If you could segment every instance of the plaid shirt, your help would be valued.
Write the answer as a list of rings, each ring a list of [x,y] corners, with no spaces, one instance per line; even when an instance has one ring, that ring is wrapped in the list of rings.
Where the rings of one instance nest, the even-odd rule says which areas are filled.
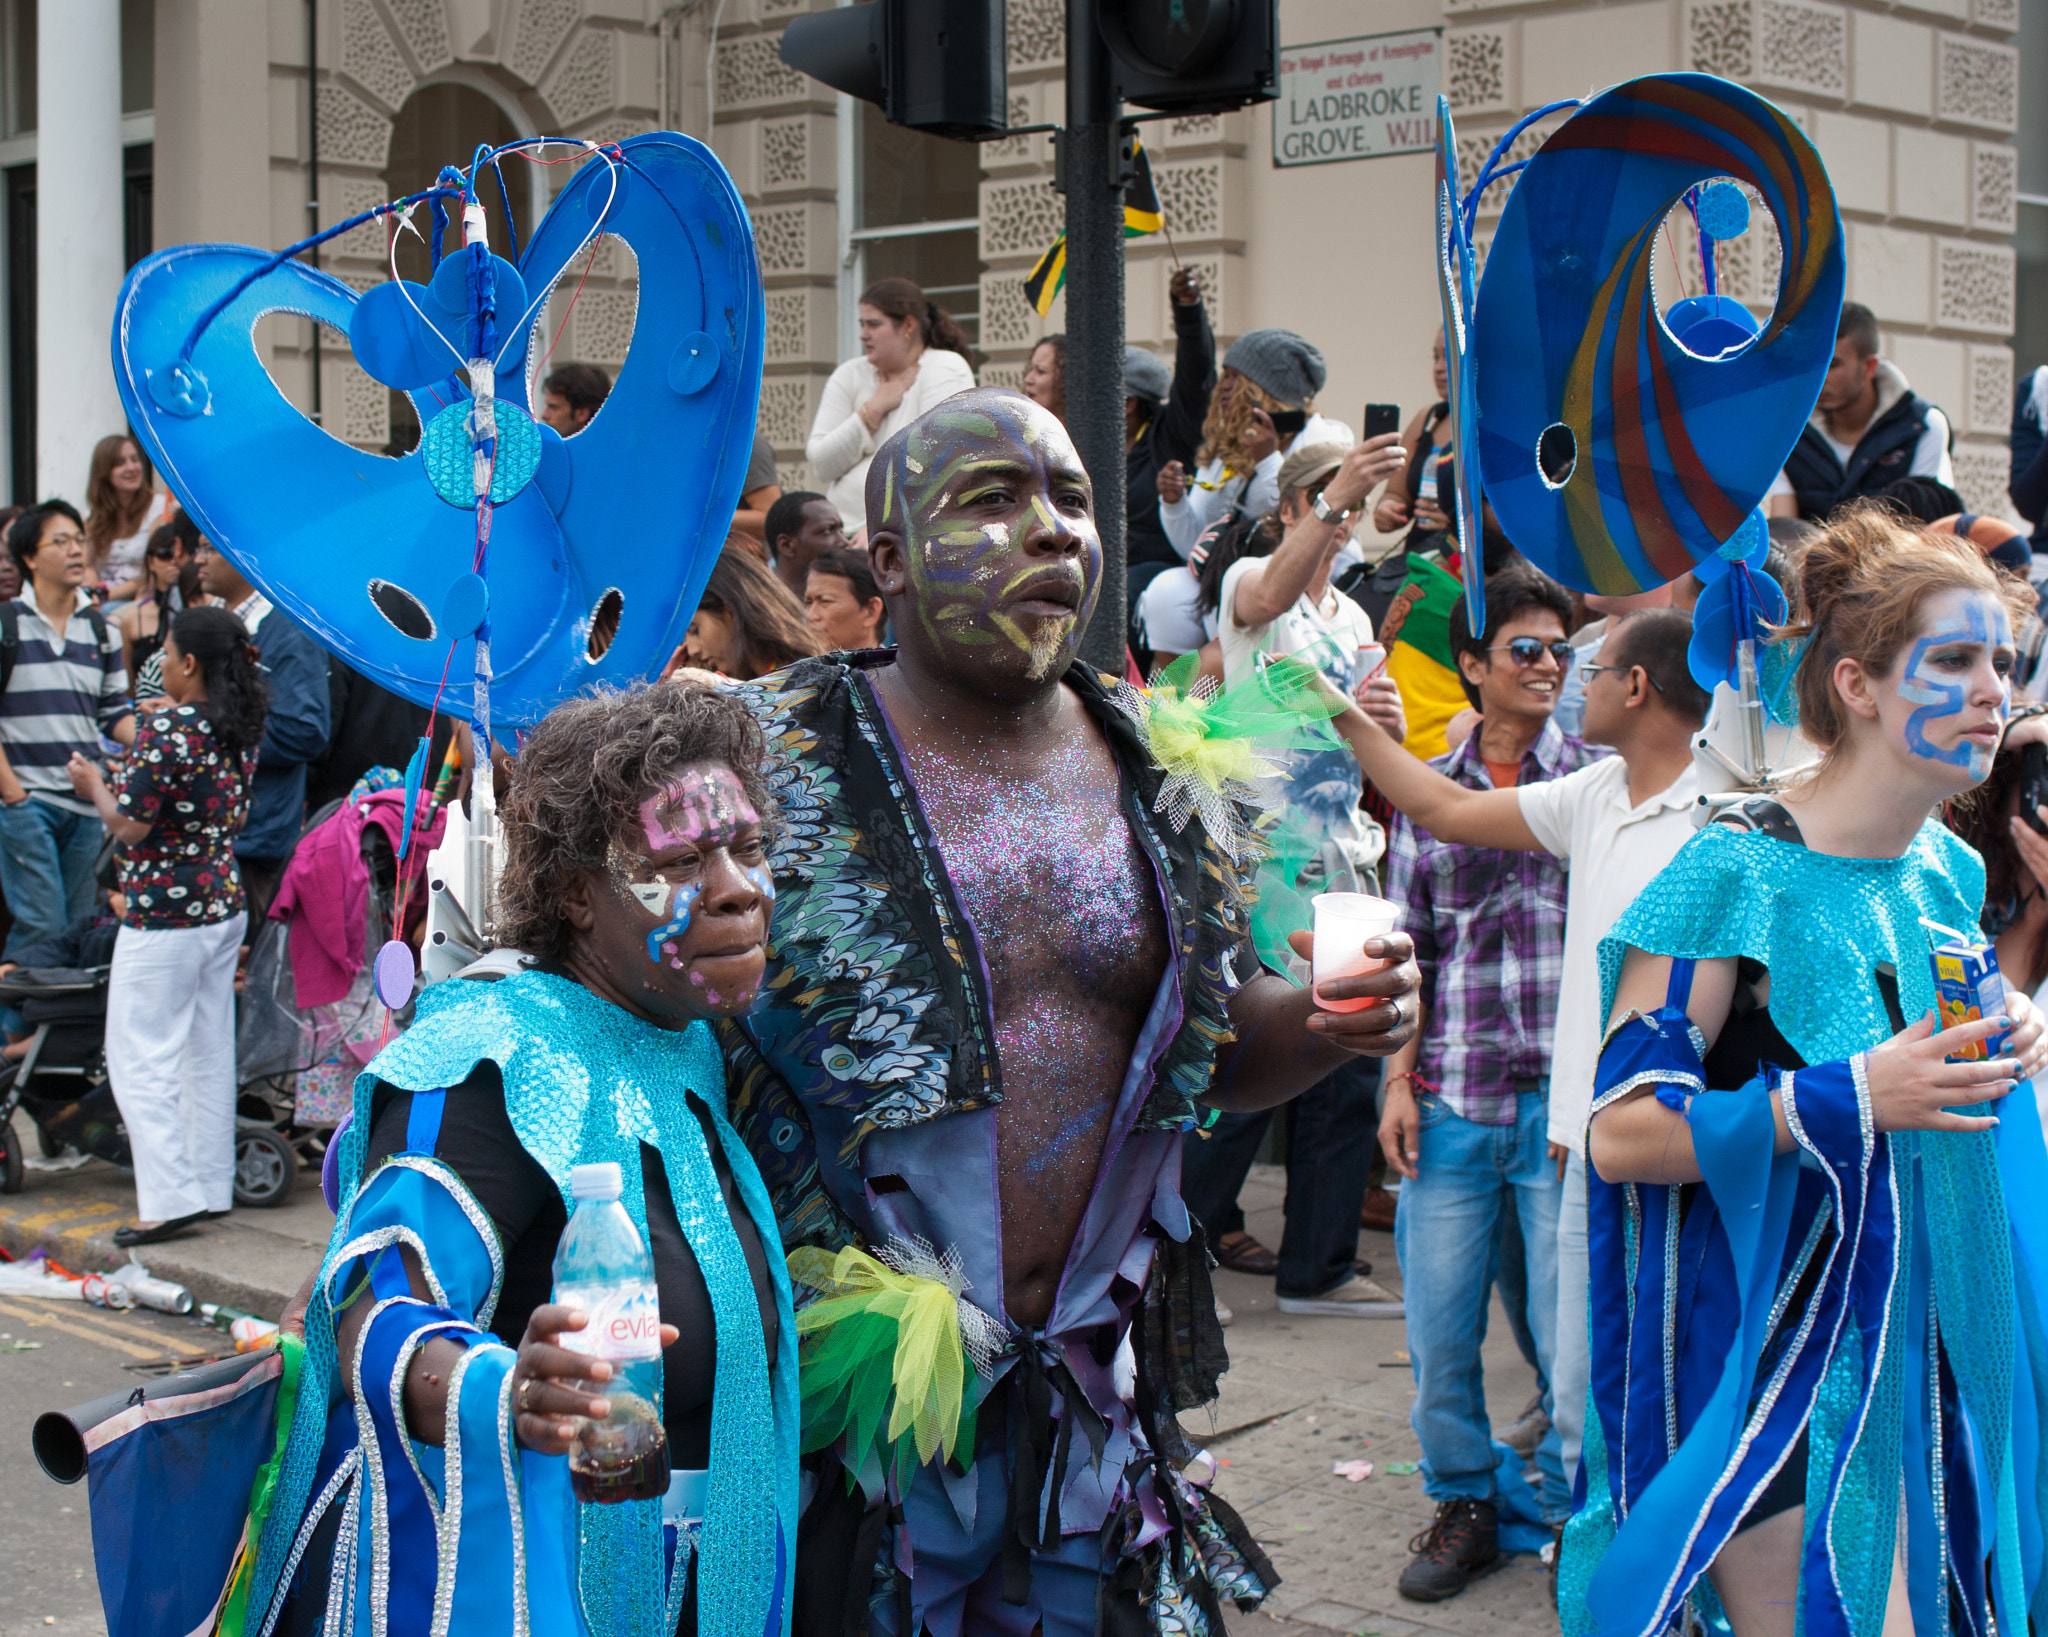
[[[1511,1125],[1516,1118],[1514,1082],[1547,1075],[1562,971],[1567,890],[1565,868],[1546,851],[1508,851],[1442,842],[1402,818],[1390,830],[1384,896],[1404,907],[1402,927],[1414,940],[1427,1012],[1417,1071],[1457,1114],[1480,1124]],[[1565,733],[1549,721],[1522,760],[1522,783],[1546,781],[1574,771],[1602,755]],[[1430,763],[1468,789],[1494,789],[1474,732],[1458,749]]]

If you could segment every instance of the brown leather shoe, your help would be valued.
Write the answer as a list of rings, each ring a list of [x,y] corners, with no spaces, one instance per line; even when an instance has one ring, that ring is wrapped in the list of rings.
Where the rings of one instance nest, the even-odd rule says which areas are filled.
[[[1399,1578],[1397,1589],[1402,1597],[1419,1602],[1443,1601],[1462,1591],[1470,1581],[1499,1562],[1496,1509],[1493,1503],[1469,1499],[1458,1499],[1441,1503],[1432,1525],[1409,1543],[1414,1556]]]
[[[1279,1260],[1277,1254],[1263,1245],[1246,1232],[1240,1230],[1222,1235],[1216,1247],[1216,1258],[1223,1267],[1254,1276],[1270,1277],[1277,1271]]]
[[[1390,1231],[1394,1228],[1398,1199],[1382,1187],[1374,1186],[1366,1192],[1361,1212],[1361,1227],[1382,1231]]]

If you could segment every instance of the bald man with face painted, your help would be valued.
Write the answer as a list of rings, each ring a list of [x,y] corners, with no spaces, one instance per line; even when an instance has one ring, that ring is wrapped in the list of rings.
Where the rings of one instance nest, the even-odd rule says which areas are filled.
[[[799,1554],[797,1615],[869,1606],[869,1630],[893,1637],[1094,1633],[1098,1584],[1116,1604],[1111,1630],[1200,1629],[1198,1607],[1221,1632],[1217,1598],[1256,1602],[1276,1578],[1228,1507],[1179,1476],[1188,1452],[1173,1415],[1212,1397],[1224,1359],[1202,1243],[1179,1197],[1180,1133],[1216,1108],[1264,1108],[1299,1093],[1353,1054],[1388,1055],[1413,1035],[1417,980],[1405,937],[1385,939],[1383,971],[1325,986],[1326,996],[1374,1003],[1339,1015],[1260,967],[1247,936],[1247,879],[1196,818],[1177,831],[1154,808],[1164,777],[1106,678],[1075,658],[1103,575],[1090,483],[1059,420],[1016,393],[984,389],[947,400],[883,446],[867,479],[871,561],[899,641],[896,650],[802,661],[743,689],[766,724],[784,829],[774,853],[775,936],[760,1006],[725,1029],[736,1123],[762,1165],[788,1245],[858,1246],[897,1266],[928,1252],[953,1259],[972,1326],[1000,1339],[983,1382],[971,1447],[902,1475],[843,1445],[816,1452]]]

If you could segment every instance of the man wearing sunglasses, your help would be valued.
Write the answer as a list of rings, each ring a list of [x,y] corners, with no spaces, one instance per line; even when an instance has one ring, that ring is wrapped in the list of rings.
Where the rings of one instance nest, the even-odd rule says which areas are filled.
[[[1403,1177],[1395,1228],[1417,1392],[1411,1419],[1423,1451],[1425,1485],[1439,1512],[1398,1582],[1403,1595],[1422,1602],[1450,1597],[1498,1558],[1493,1435],[1481,1384],[1481,1347],[1490,1284],[1496,1275],[1524,1348],[1545,1381],[1555,1381],[1560,1178],[1549,1156],[1547,1091],[1565,935],[1566,872],[1552,857],[1454,841],[1432,826],[1396,820],[1389,835],[1385,896],[1401,906],[1422,973],[1423,1032],[1389,1061],[1380,1136],[1391,1167]],[[1487,580],[1485,630],[1471,633],[1461,597],[1450,622],[1450,647],[1467,699],[1482,717],[1479,727],[1424,776],[1474,798],[1514,806],[1520,790],[1572,775],[1597,755],[1558,728],[1551,716],[1571,653],[1566,637],[1571,605],[1563,588],[1520,563]],[[1571,1511],[1557,1433],[1549,1430],[1536,1451],[1544,1520],[1559,1528]],[[1380,726],[1353,710],[1339,724],[1353,743],[1396,748],[1401,767],[1418,767]],[[1388,758],[1358,758],[1375,785]],[[1522,1255],[1513,1257],[1509,1212],[1520,1228]],[[1401,807],[1400,780],[1382,792]]]
[[[1564,1183],[1557,1215],[1554,1345],[1546,1370],[1563,1474],[1569,1483],[1578,1462],[1587,1384],[1584,1136],[1600,1042],[1598,944],[1628,905],[1690,838],[1697,787],[1690,747],[1710,705],[1686,664],[1692,621],[1685,610],[1666,607],[1614,615],[1593,657],[1584,663],[1584,737],[1619,754],[1507,790],[1458,776],[1457,756],[1438,760],[1450,777],[1417,760],[1357,710],[1337,723],[1378,789],[1408,819],[1409,852],[1426,831],[1428,846],[1472,857],[1522,855],[1549,880],[1567,864],[1562,973],[1557,980],[1546,1126],[1547,1159]],[[1389,1164],[1413,1181],[1402,1192],[1401,1222],[1413,1243],[1421,1222],[1408,1213],[1445,1179],[1431,1174],[1446,1131],[1463,1123],[1446,1114],[1411,1062],[1395,1060],[1380,1136]],[[1557,675],[1561,629],[1548,608],[1510,617],[1489,585],[1489,609],[1504,629],[1488,638],[1493,679],[1500,681],[1502,660],[1520,681],[1538,686]],[[1461,1583],[1476,1563],[1419,1560],[1410,1572],[1435,1584]],[[1419,1270],[1404,1257],[1413,1343]],[[1490,758],[1485,738],[1497,715],[1491,702],[1474,742]],[[1421,1051],[1424,1063],[1439,1040],[1430,1015]],[[1469,654],[1462,661],[1468,679],[1481,667]],[[1402,895],[1390,868],[1389,895]],[[1432,1278],[1439,1258],[1426,1249]]]

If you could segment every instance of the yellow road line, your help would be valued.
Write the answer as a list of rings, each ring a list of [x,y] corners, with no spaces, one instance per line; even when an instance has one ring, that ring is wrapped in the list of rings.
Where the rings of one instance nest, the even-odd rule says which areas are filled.
[[[163,1348],[142,1345],[132,1339],[80,1318],[62,1317],[32,1308],[21,1307],[6,1301],[0,1301],[0,1313],[37,1327],[52,1328],[73,1337],[90,1341],[114,1351],[125,1353],[134,1358],[155,1361],[166,1357]]]

